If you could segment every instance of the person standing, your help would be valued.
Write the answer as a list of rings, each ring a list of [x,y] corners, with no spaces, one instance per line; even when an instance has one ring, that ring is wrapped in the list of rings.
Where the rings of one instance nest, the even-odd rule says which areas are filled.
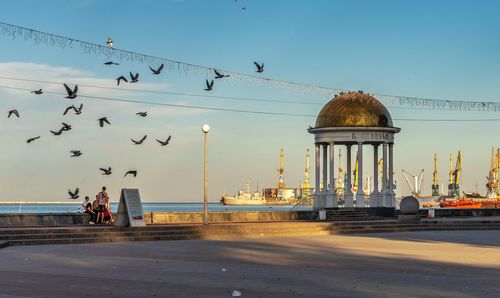
[[[104,220],[105,222],[114,223],[114,219],[111,210],[111,205],[110,207],[109,196],[106,200],[105,211],[104,216]]]
[[[108,199],[109,200],[108,194],[106,192],[106,188],[104,185],[102,188],[102,191],[98,193],[97,197],[98,203],[98,211],[97,216],[96,223],[103,223],[104,221],[104,216],[106,204],[106,200]]]

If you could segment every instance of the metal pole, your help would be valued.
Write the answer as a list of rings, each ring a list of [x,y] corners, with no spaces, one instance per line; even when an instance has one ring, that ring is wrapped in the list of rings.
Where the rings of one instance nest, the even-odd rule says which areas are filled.
[[[207,149],[207,132],[204,132],[204,215],[203,222],[205,225],[208,224],[208,220],[209,216],[208,211],[208,197],[207,199],[208,193],[208,170]]]

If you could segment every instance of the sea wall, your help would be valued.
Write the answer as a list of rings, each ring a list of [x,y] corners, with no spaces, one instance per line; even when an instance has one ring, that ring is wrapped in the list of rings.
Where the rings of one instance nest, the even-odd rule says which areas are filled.
[[[209,222],[251,222],[274,221],[305,220],[311,220],[317,218],[317,212],[307,211],[233,211],[229,212],[209,212]],[[203,223],[203,213],[191,212],[149,212],[145,214],[146,223],[151,224],[185,223]]]
[[[277,221],[302,220],[311,220],[317,218],[317,212],[307,211],[232,211],[230,212],[209,212],[209,218],[210,222],[254,222]],[[0,226],[49,226],[72,225],[86,224],[90,221],[90,216],[86,214],[64,213],[66,214],[0,214]],[[146,212],[144,216],[147,224],[170,224],[193,223],[203,223],[203,213],[199,212]]]
[[[72,213],[60,214],[24,214],[0,214],[0,226],[47,226],[70,225],[87,224],[90,218],[90,216],[86,214],[76,214]]]
[[[500,216],[500,208],[435,208],[434,211],[434,217],[467,217],[488,216]],[[427,209],[422,209],[419,213],[425,216],[428,216],[429,210]]]
[[[314,220],[318,218],[318,213],[310,211],[225,211],[223,212],[209,212],[209,218],[210,222],[264,222],[281,221],[304,220]],[[62,214],[0,214],[0,226],[6,227],[19,226],[59,226],[89,224],[90,216],[85,214],[64,213]],[[203,213],[199,212],[146,212],[144,216],[147,224],[177,224],[202,223],[203,219]],[[496,209],[462,209],[444,208],[442,209],[434,209],[435,217],[465,217],[488,216],[500,216],[500,208]],[[374,215],[387,216],[374,209],[366,208],[362,211],[378,212]],[[427,216],[428,210],[423,209],[418,212],[423,216]]]

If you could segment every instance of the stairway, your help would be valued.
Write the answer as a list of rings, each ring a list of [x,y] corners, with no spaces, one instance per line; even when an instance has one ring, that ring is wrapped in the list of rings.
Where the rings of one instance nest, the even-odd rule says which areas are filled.
[[[96,226],[92,225],[84,226],[15,228],[0,228],[0,244],[17,245],[71,244],[82,243],[99,243],[141,241],[177,240],[204,239],[216,240],[267,237],[310,236],[322,236],[327,235],[421,231],[464,230],[500,230],[500,222],[460,222],[450,223],[428,222],[409,224],[400,224],[395,220],[375,220],[353,221],[346,220],[333,222],[303,221],[256,223],[240,223],[200,225],[150,225],[146,227],[134,228],[116,228],[112,226]]]
[[[7,241],[9,245],[30,245],[53,244],[120,242],[135,241],[178,240],[201,239],[225,239],[280,236],[301,236],[326,235],[330,234],[330,228],[327,224],[319,222],[277,222],[269,223],[211,224],[207,226],[199,225],[150,225],[146,227],[128,228],[118,228],[111,226],[96,226],[92,225],[75,227],[43,227],[21,228],[0,228],[0,242]]]
[[[379,220],[386,219],[386,218],[379,216],[373,215],[365,211],[361,210],[327,210],[326,213],[326,220],[329,221],[362,221]]]

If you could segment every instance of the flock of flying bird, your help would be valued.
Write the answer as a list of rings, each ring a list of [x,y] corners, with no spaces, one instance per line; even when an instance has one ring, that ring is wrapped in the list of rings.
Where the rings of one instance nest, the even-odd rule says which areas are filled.
[[[117,78],[116,79],[118,87],[120,82],[133,83],[137,83],[139,80],[139,73],[135,73],[129,72],[130,81],[123,75]],[[72,90],[65,82],[64,85],[67,95],[65,98],[74,99],[78,96],[78,86],[76,84]],[[54,136],[58,136],[67,131],[72,129],[72,125],[63,122],[61,127],[57,130],[49,130]],[[67,107],[63,113],[65,116],[68,112],[73,111],[75,115],[81,115],[83,108],[83,103],[78,106],[78,107],[73,104]],[[79,189],[78,187],[73,191],[68,189],[69,199],[75,199],[79,198]],[[101,128],[106,125],[104,124],[111,125],[110,121],[106,117],[102,117],[97,120]],[[153,75],[159,75],[164,68],[164,64],[162,64],[156,69],[149,67]],[[214,79],[221,79],[230,76],[224,74],[217,70],[213,69],[215,75]],[[210,82],[206,79],[206,86],[205,91],[212,91],[214,86],[214,81],[213,78]],[[111,166],[106,168],[99,168],[103,175],[107,176],[112,174],[112,170]],[[16,108],[12,110],[8,111],[8,118],[13,116],[20,118],[19,112]],[[141,145],[146,139],[148,135],[144,135],[141,139],[137,140],[131,139],[134,145]],[[162,146],[167,146],[171,140],[171,135],[164,141],[157,139],[155,140]],[[264,63],[261,64],[254,62],[256,68],[256,72],[261,73],[264,71]],[[71,150],[70,153],[71,153],[70,157],[78,157],[82,155],[81,150]],[[125,173],[124,177],[131,175],[135,178],[137,175],[137,170],[130,170]],[[40,135],[26,140],[26,143],[31,143],[42,137]],[[43,90],[41,89],[30,91],[35,95],[43,95]],[[137,112],[136,115],[140,117],[147,117],[148,115],[146,111],[142,112]],[[108,61],[103,64],[106,65],[118,65],[120,64],[112,61]]]

